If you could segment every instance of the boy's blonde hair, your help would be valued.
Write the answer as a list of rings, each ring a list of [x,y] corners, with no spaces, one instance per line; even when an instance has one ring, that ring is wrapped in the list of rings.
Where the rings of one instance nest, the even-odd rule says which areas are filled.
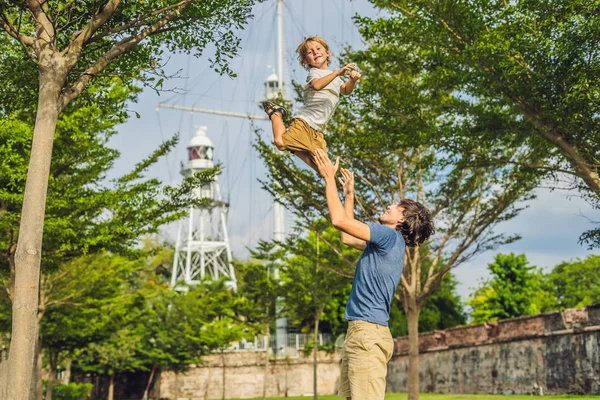
[[[331,61],[331,53],[328,45],[326,41],[322,37],[318,36],[310,36],[301,43],[296,50],[300,64],[304,68],[308,70],[312,67],[308,64],[306,60],[307,48],[307,44],[312,41],[320,44],[324,47],[328,54],[327,59],[327,64],[329,65]]]

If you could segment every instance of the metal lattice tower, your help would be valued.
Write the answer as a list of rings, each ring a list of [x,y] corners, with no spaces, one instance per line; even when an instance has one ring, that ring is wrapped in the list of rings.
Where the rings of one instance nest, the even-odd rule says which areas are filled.
[[[228,204],[222,202],[218,177],[212,183],[197,189],[194,194],[197,198],[211,200],[204,206],[199,208],[190,207],[188,217],[181,220],[177,237],[171,280],[171,286],[176,287],[177,283],[196,284],[208,277],[216,279],[224,277],[230,277],[229,286],[236,289],[236,282],[226,224]],[[201,126],[188,144],[188,164],[182,166],[181,174],[186,177],[214,166],[213,158],[214,148],[211,140],[206,134],[207,127]]]

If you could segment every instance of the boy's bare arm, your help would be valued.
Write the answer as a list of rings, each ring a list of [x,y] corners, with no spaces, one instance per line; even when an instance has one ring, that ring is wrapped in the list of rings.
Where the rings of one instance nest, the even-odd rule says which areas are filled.
[[[312,88],[318,91],[322,89],[332,82],[336,77],[347,75],[348,71],[355,67],[355,64],[350,63],[344,66],[338,70],[331,73],[321,78],[315,78],[310,81],[309,84]]]
[[[345,95],[347,95],[351,94],[355,87],[358,80],[359,78],[360,80],[361,75],[358,71],[354,70],[355,71],[351,71],[348,75],[350,79],[342,85],[341,88],[341,93]]]

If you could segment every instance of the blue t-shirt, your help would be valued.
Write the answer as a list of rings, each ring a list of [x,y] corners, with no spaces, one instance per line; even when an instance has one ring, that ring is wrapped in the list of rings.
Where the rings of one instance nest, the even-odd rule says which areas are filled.
[[[390,305],[401,277],[404,263],[405,243],[403,236],[397,231],[389,227],[373,223],[368,225],[370,229],[370,238],[363,253],[358,262],[350,295],[346,308],[345,316],[346,320],[360,320],[387,326],[390,312]]]

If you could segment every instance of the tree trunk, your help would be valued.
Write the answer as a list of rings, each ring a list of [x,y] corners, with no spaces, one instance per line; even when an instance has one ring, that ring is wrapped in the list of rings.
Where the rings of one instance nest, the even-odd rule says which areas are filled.
[[[157,367],[154,363],[151,370],[151,373],[147,384],[143,395],[143,400],[148,400],[149,392],[153,379]]]
[[[62,381],[63,384],[67,385],[70,383],[71,373],[72,362],[72,358],[70,356],[66,359],[65,364],[65,368],[64,375]]]
[[[109,386],[107,400],[114,400],[114,381],[115,375],[114,373],[110,375]]]
[[[537,129],[541,136],[547,139],[557,146],[559,150],[574,169],[577,176],[581,178],[585,183],[596,195],[600,196],[600,179],[597,169],[590,165],[581,154],[577,145],[570,141],[562,134],[546,124],[543,121],[537,114],[533,112],[526,106],[518,104],[525,115],[533,124]]]
[[[32,375],[32,384],[30,392],[30,400],[43,400],[44,396],[43,389],[43,381],[42,377],[43,371],[43,338],[41,332],[39,332],[35,348],[35,362],[34,371]],[[38,312],[37,313],[37,326],[40,327],[45,313],[46,303],[47,298],[46,295],[46,277],[42,274],[40,279]]]
[[[266,339],[267,344],[265,350],[265,361],[263,377],[263,389],[262,400],[266,400],[267,382],[268,371],[269,365],[269,358],[270,336],[270,324],[267,325],[266,333],[267,341]]]
[[[420,310],[414,305],[406,308],[408,324],[409,357],[408,391],[408,400],[418,400],[419,396],[419,336],[418,327]]]
[[[319,312],[319,316],[315,317],[314,333],[313,362],[313,399],[316,400],[318,399],[317,384],[317,377],[318,355],[318,351],[319,346],[318,341],[319,323],[320,317],[320,313]]]
[[[9,296],[12,304],[14,301],[14,296],[15,280],[16,274],[15,255],[17,247],[17,244],[12,244],[9,249],[9,258],[8,256],[9,261],[10,277]]]
[[[94,397],[99,397],[100,395],[100,378],[99,374],[95,374],[94,379],[95,380],[94,387]]]
[[[8,398],[12,400],[26,400],[29,395],[34,365],[34,356],[38,330],[37,321],[41,252],[46,198],[54,135],[59,112],[58,99],[66,74],[64,63],[57,62],[60,56],[48,48],[37,55],[40,63],[38,108],[32,144],[30,160],[24,194],[17,249],[15,256],[15,283],[9,364],[11,373],[8,388]]]
[[[175,383],[174,394],[175,400],[178,398],[178,373],[176,370],[175,375]]]
[[[32,376],[32,384],[30,392],[30,400],[43,400],[43,382],[42,378],[43,368],[43,361],[42,340],[41,333],[38,337],[37,342],[35,346],[35,361],[34,370]],[[38,324],[42,318],[39,317],[38,316]]]
[[[226,396],[226,370],[224,353],[224,349],[222,347],[221,349],[222,369],[222,400],[225,400]]]
[[[45,400],[52,400],[53,390],[53,384],[55,380],[57,372],[59,354],[50,354],[49,364],[50,368]]]
[[[204,390],[204,399],[209,399],[209,395],[210,393],[209,388],[210,390],[210,384],[212,377],[212,372],[213,368],[212,368],[209,363],[208,370],[208,376],[206,380],[206,384]]]

